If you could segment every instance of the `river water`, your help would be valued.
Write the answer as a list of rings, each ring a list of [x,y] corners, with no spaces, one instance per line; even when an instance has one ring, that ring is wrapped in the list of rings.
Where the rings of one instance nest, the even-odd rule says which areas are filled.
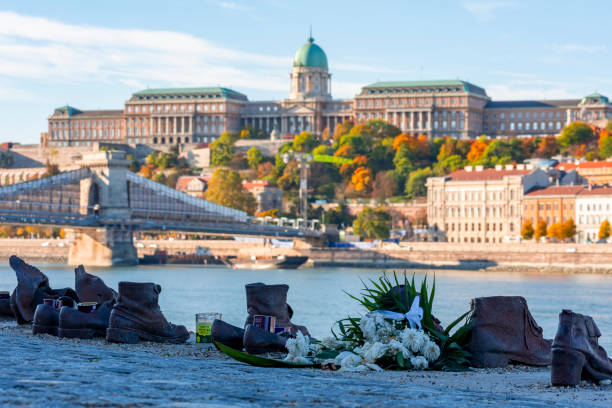
[[[144,266],[124,268],[92,269],[88,271],[102,277],[107,284],[116,288],[119,281],[155,282],[161,285],[160,305],[166,317],[174,323],[186,325],[189,330],[194,330],[196,312],[221,312],[225,321],[240,326],[244,323],[246,308],[244,285],[253,282],[262,282],[268,284],[286,283],[290,286],[288,301],[295,311],[292,321],[308,327],[312,335],[319,338],[329,335],[332,324],[337,320],[362,313],[363,309],[343,291],[357,295],[363,286],[360,280],[376,279],[385,270],[375,269],[328,268],[308,268],[296,270],[234,270],[223,267],[183,266]],[[469,308],[470,298],[497,295],[519,295],[525,297],[532,313],[547,338],[553,338],[558,324],[558,314],[564,308],[593,316],[602,333],[600,344],[612,352],[612,276],[579,274],[574,275],[460,271],[407,271],[415,274],[418,283],[426,273],[431,280],[435,272],[436,286],[434,314],[446,325]],[[38,265],[49,278],[53,288],[74,287],[74,273],[71,267],[59,265]],[[0,290],[12,290],[16,284],[15,275],[8,265],[0,266]]]

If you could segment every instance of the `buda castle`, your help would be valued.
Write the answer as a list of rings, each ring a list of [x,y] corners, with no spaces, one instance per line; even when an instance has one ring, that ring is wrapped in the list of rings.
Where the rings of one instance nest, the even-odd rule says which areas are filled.
[[[333,133],[335,126],[347,120],[362,123],[375,119],[387,121],[408,134],[436,137],[473,138],[485,134],[491,137],[505,136],[520,137],[557,135],[566,124],[579,120],[602,126],[612,115],[612,105],[606,96],[596,93],[578,99],[546,100],[495,101],[488,97],[484,88],[462,80],[443,80],[379,82],[364,86],[353,99],[333,99],[331,75],[326,54],[312,37],[296,51],[289,79],[289,98],[275,101],[250,101],[246,95],[235,90],[219,87],[146,89],[135,93],[124,103],[123,110],[83,110],[70,106],[57,107],[48,119],[48,131],[41,135],[41,146],[89,146],[94,142],[141,145],[162,149],[174,144],[187,145],[212,142],[225,131],[237,132],[246,127],[276,136],[292,135],[306,130],[319,135],[326,129]]]

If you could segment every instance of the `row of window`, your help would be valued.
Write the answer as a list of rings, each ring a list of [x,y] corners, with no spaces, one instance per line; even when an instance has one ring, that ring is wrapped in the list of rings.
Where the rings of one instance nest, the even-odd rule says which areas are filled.
[[[485,207],[484,210],[480,207],[450,207],[446,208],[446,215],[449,217],[480,217],[481,215],[492,216],[506,216],[506,206],[495,206],[493,207]],[[442,215],[442,210],[434,206],[433,210],[434,214],[432,215],[437,216]],[[508,215],[511,216],[515,216],[515,206],[509,206]]]
[[[368,89],[368,94],[378,94],[401,93],[431,93],[438,92],[436,93],[451,92],[460,92],[462,89],[454,87],[455,88],[396,88],[374,89]]]
[[[460,237],[455,240],[455,238],[451,237],[449,241],[450,242],[460,242],[469,243],[467,242],[474,243],[479,243],[483,242],[487,243],[491,242],[492,243],[500,243],[502,242],[502,238],[498,238],[492,237],[494,238],[485,237],[483,241],[480,237],[463,237],[463,241]]]
[[[64,139],[69,139],[76,138],[80,136],[81,139],[90,138],[96,139],[101,138],[109,138],[113,139],[121,137],[121,133],[120,129],[80,129],[80,131],[66,130],[51,130],[51,140]]]
[[[479,200],[483,200],[484,196],[488,200],[504,200],[506,196],[505,191],[490,191],[486,192],[486,196],[483,191],[459,191],[455,192],[445,192],[444,197],[445,201],[457,201],[472,200],[474,201]],[[514,200],[518,195],[515,191],[515,189],[509,189],[509,196],[510,200]],[[441,191],[435,189],[434,194],[434,200],[438,201],[441,195]]]
[[[104,126],[105,127],[111,126],[120,127],[120,120],[108,120],[100,121],[80,120],[82,121],[74,120],[71,121],[51,121],[50,125],[52,129],[68,128],[89,127],[96,126],[100,127]]]
[[[369,100],[362,101],[357,99],[357,108],[366,107],[377,107],[381,106],[383,107],[396,105],[401,106],[405,105],[408,106],[414,106],[429,105],[434,102],[427,98],[405,98],[407,99],[376,100],[373,101]],[[448,105],[465,104],[465,98],[440,98],[434,101],[443,106]]]
[[[532,130],[535,131],[539,130],[543,131],[547,130],[561,130],[563,124],[558,120],[555,124],[551,121],[548,122],[548,129],[546,126],[546,122],[543,121],[539,123],[534,121],[533,123],[529,122],[520,122],[516,123],[514,122],[510,122],[508,128],[509,131],[520,131],[524,130],[528,131]],[[506,123],[502,122],[498,124],[494,123],[489,123],[484,122],[484,131],[496,131],[498,128],[501,132],[506,130]]]
[[[198,124],[196,127],[196,133],[198,134],[205,133],[203,134],[212,133],[223,132],[224,127],[220,123],[217,127],[217,125],[211,124],[210,129],[208,125],[199,126]],[[145,126],[141,127],[127,127],[127,136],[138,135],[148,135],[148,128]],[[185,133],[189,133],[188,125],[185,130]],[[181,129],[177,129],[177,133],[182,133]]]
[[[212,104],[197,104],[179,105],[175,104],[169,105],[143,105],[145,106],[135,105],[136,106],[128,105],[127,108],[127,112],[130,113],[144,113],[151,112],[149,113],[158,112],[171,112],[169,111],[175,112],[179,111],[182,112],[186,111],[190,112],[197,111],[201,112],[214,111],[224,111],[224,104],[220,103],[218,104],[214,103]]]
[[[456,231],[458,232],[462,232],[462,225],[463,227],[463,232],[475,232],[484,230],[485,231],[499,232],[503,232],[503,223],[454,223],[448,224],[448,222],[445,226],[445,232],[452,232]],[[509,232],[514,232],[514,223],[510,222],[508,225]]]
[[[551,204],[551,203],[544,204],[542,203],[538,203],[537,207],[539,211],[552,211],[550,210],[558,211],[560,207],[558,203]],[[562,208],[564,211],[569,210],[569,211],[573,211],[574,205],[571,203],[567,204],[563,203]],[[532,203],[533,204],[526,204],[524,209],[533,211],[536,209],[536,205]]]

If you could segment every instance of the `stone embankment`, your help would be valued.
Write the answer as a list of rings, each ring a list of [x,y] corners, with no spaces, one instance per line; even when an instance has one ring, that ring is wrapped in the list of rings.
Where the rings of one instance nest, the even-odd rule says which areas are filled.
[[[608,407],[612,405],[612,386],[582,385],[575,388],[556,388],[550,386],[550,374],[548,368],[511,367],[507,369],[475,370],[461,373],[388,371],[384,372],[349,373],[312,369],[289,369],[257,368],[230,360],[216,351],[204,350],[194,344],[178,345],[161,345],[150,343],[131,345],[110,344],[102,340],[76,340],[60,339],[46,335],[31,336],[31,326],[18,327],[3,320],[0,324],[0,357],[2,364],[0,375],[0,406],[90,407],[200,406],[205,407],[273,407],[277,406],[358,407],[397,406],[424,407],[573,407],[577,406]]]
[[[383,243],[371,249],[337,249],[312,247],[297,240],[294,248],[278,248],[258,242],[250,242],[227,240],[143,240],[135,242],[139,255],[152,254],[156,249],[166,250],[170,254],[195,252],[199,248],[208,248],[213,255],[224,257],[232,256],[244,259],[285,255],[297,255],[310,257],[307,266],[322,267],[350,267],[428,269],[473,270],[572,273],[612,273],[612,245],[602,244],[544,244],[522,243],[489,244],[425,243]],[[35,262],[60,263],[67,263],[69,242],[64,240],[50,240],[0,239],[0,261],[7,260],[10,255],[15,254]]]
[[[522,243],[479,244],[435,243],[383,243],[371,249],[344,249],[316,248],[298,244],[294,249],[277,248],[255,242],[238,242],[230,240],[211,240],[209,241],[140,241],[143,248],[138,251],[152,253],[153,249],[164,249],[171,253],[195,251],[199,247],[209,248],[214,255],[223,256],[237,256],[243,258],[285,255],[304,255],[310,258],[308,265],[318,267],[343,267],[396,268],[431,269],[511,271],[587,273],[612,273],[612,245],[598,244],[544,244]]]

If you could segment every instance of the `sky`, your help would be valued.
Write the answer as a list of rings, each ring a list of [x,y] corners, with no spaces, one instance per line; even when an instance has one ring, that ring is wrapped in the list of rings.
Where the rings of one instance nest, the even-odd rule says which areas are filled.
[[[332,77],[332,93],[335,98],[352,98],[363,86],[377,81],[408,80],[462,79],[483,87],[492,99],[537,99],[578,98],[596,91],[612,97],[612,50],[610,20],[612,4],[609,0],[581,2],[565,0],[448,0],[310,1],[286,0],[132,0],[95,2],[91,1],[0,0],[0,141],[37,143],[54,108],[67,104],[82,109],[120,109],[133,92],[148,88],[198,86],[224,86],[246,94],[250,100],[287,98],[293,55],[308,37],[310,26],[315,40],[326,52]]]

